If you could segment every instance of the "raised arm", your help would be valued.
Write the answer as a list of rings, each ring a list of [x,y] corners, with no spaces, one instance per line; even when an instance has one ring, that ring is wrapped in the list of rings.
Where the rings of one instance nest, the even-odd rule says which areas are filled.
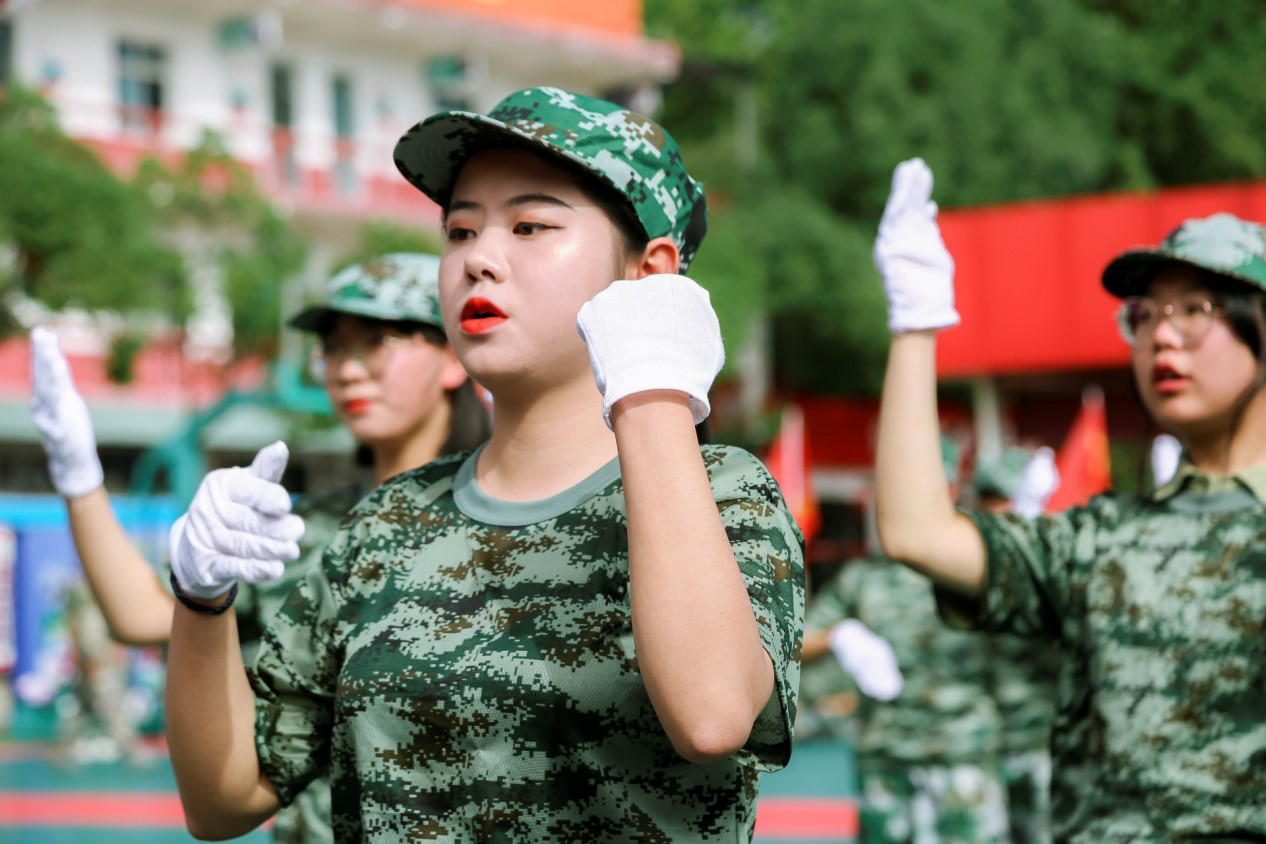
[[[227,608],[236,579],[255,581],[279,578],[285,561],[297,560],[303,527],[300,518],[290,514],[290,498],[278,481],[288,458],[284,444],[276,443],[261,450],[249,468],[215,470],[204,479],[188,511],[173,527],[171,537],[173,570],[182,600],[174,614],[169,654],[166,697],[168,733],[172,761],[189,829],[198,838],[224,839],[243,835],[273,814],[280,805],[274,787],[260,768],[255,746],[255,703],[242,660],[234,613],[208,613],[188,606]]]
[[[87,407],[76,389],[54,334],[38,327],[31,332],[32,368],[31,414],[45,452],[53,484],[66,503],[73,538],[90,589],[103,614],[113,640],[130,645],[164,644],[169,639],[174,603],[149,564],[126,534],[111,507],[95,445],[95,437]]]
[[[629,543],[632,624],[638,663],[655,711],[675,749],[688,760],[706,763],[741,749],[774,690],[774,665],[763,647],[748,593],[716,505],[693,426],[708,414],[707,391],[724,360],[719,328],[705,291],[681,275],[653,275],[643,279],[618,281],[583,307],[578,322],[615,432],[625,492]]]
[[[898,165],[875,245],[875,262],[885,285],[892,339],[882,394],[876,464],[877,525],[884,552],[948,587],[969,595],[979,594],[985,586],[986,560],[983,542],[973,523],[955,510],[941,464],[936,386],[935,349],[937,331],[960,321],[953,305],[953,262],[942,242],[936,220],[937,207],[931,200],[932,174],[922,160],[916,158]]]

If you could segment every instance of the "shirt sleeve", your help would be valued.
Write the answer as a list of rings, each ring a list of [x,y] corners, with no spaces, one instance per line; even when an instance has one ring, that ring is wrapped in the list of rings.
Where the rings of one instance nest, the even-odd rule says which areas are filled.
[[[940,616],[952,627],[1023,636],[1061,637],[1063,621],[1070,617],[1070,606],[1087,563],[1093,561],[1095,512],[1088,508],[1078,508],[1055,515],[1032,520],[1013,514],[996,515],[965,510],[978,528],[986,550],[986,586],[983,595],[972,599],[942,587],[935,589]]]
[[[283,805],[289,805],[310,781],[327,771],[333,718],[333,702],[340,661],[335,642],[337,602],[324,566],[315,566],[295,588],[263,634],[258,657],[248,674],[256,697],[256,748],[262,772],[271,780]],[[326,564],[336,551],[337,541],[326,554]]]
[[[755,722],[747,743],[735,755],[739,761],[769,772],[785,766],[789,761],[798,693],[805,593],[803,538],[782,499],[775,481],[754,457],[737,449],[728,450],[725,467],[712,477],[720,515],[746,586],[763,646],[771,658],[776,685],[768,703]]]

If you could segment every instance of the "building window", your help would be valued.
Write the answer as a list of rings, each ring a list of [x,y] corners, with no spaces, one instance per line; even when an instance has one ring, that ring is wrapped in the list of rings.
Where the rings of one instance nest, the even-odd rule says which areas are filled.
[[[10,19],[0,17],[0,85],[6,85],[9,81],[11,70],[12,44],[12,23]]]
[[[332,81],[333,119],[335,134],[336,157],[335,166],[335,183],[339,192],[345,195],[350,195],[356,191],[353,138],[355,133],[352,83],[345,75],[336,75]]]
[[[294,119],[293,108],[293,75],[290,66],[282,63],[274,63],[270,69],[269,80],[274,158],[279,177],[283,184],[293,186],[299,182],[297,165],[294,153],[293,126]]]
[[[119,102],[122,127],[128,131],[149,134],[157,134],[161,127],[164,92],[165,52],[159,47],[124,41],[119,43]]]
[[[425,68],[425,77],[433,99],[439,110],[468,110],[470,105],[469,94],[472,76],[467,60],[460,55],[448,55],[433,58],[427,61]]]

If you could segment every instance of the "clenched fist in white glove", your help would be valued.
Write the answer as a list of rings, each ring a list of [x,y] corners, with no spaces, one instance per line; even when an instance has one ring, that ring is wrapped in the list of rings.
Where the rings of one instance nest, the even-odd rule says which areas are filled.
[[[86,404],[75,388],[67,362],[60,351],[55,335],[43,328],[34,328],[30,335],[32,362],[32,394],[30,404],[32,420],[39,433],[47,459],[51,480],[58,493],[68,498],[76,498],[84,495],[103,484],[103,471],[97,452],[94,432]]]
[[[1168,482],[1176,473],[1179,466],[1182,452],[1182,445],[1180,441],[1168,434],[1161,434],[1154,439],[1151,451],[1151,462],[1154,486],[1159,487]]]
[[[658,274],[634,280],[618,280],[581,307],[577,317],[577,329],[588,347],[592,371],[604,401],[604,419],[611,426],[611,409],[618,400],[635,393],[654,390],[673,390],[688,394],[695,424],[702,422],[710,412],[708,392],[725,359],[719,326],[708,292],[684,275]]]
[[[829,646],[844,670],[853,677],[859,689],[869,697],[882,701],[892,700],[900,694],[903,686],[903,679],[893,650],[889,642],[855,619],[847,619],[833,626],[829,634]]]
[[[302,519],[290,513],[292,501],[279,482],[289,457],[285,444],[278,441],[260,450],[249,467],[213,470],[202,480],[188,511],[177,520],[170,532],[172,568],[184,594],[209,600],[223,594],[239,579],[254,582],[277,579],[283,574],[284,564],[299,558],[298,541],[305,531]]]
[[[1035,519],[1045,511],[1046,502],[1059,486],[1060,477],[1056,464],[1056,454],[1050,447],[1044,446],[1036,451],[1026,466],[1015,496],[1012,502],[1014,512],[1029,519]]]
[[[879,228],[874,248],[874,262],[883,280],[888,301],[889,329],[894,333],[918,330],[947,328],[961,321],[954,307],[954,263],[943,242],[936,222],[937,206],[931,201],[932,173],[922,159],[916,158],[900,163],[894,173],[892,187]]]

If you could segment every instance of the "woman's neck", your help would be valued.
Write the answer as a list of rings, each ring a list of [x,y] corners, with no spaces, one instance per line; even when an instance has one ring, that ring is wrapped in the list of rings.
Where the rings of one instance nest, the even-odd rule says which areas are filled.
[[[476,467],[476,478],[483,491],[492,497],[513,501],[529,501],[548,497],[578,484],[617,455],[615,438],[604,422],[602,414],[603,399],[586,371],[586,378],[547,393],[523,398],[496,396],[493,406],[493,434]]]
[[[394,476],[421,466],[437,458],[448,435],[452,417],[452,408],[450,400],[446,399],[437,404],[434,410],[413,430],[397,440],[377,443],[370,446],[373,457],[373,469],[375,486]]]
[[[1207,432],[1189,432],[1183,439],[1187,455],[1195,467],[1203,472],[1217,474],[1234,474],[1266,462],[1266,389],[1258,389],[1243,407],[1242,411],[1226,425]]]

